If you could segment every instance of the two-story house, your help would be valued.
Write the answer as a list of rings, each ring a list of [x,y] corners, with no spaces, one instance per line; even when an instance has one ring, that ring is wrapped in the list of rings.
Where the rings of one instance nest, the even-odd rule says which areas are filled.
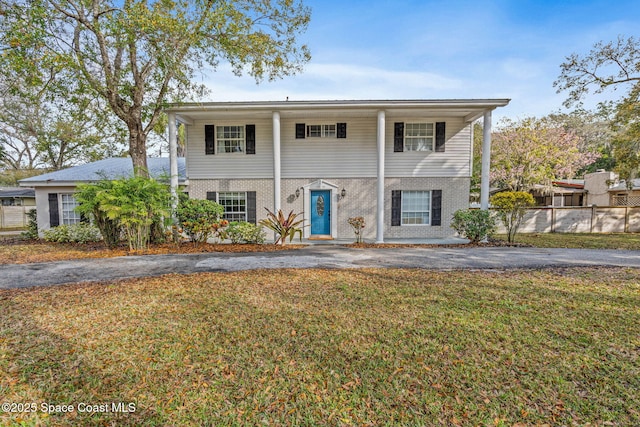
[[[214,200],[224,206],[226,219],[255,222],[267,216],[265,209],[302,212],[305,220],[304,237],[311,239],[353,238],[353,232],[348,222],[349,217],[363,216],[367,222],[363,237],[378,242],[391,238],[435,238],[451,236],[450,220],[456,210],[468,207],[470,180],[472,169],[472,122],[483,116],[485,121],[485,139],[490,141],[491,111],[508,104],[509,99],[483,99],[478,100],[332,101],[235,102],[176,104],[168,108],[172,167],[176,167],[176,120],[186,126],[186,168],[190,197]],[[488,200],[488,154],[485,160],[486,189],[484,197]],[[177,179],[173,179],[173,189],[177,189]]]

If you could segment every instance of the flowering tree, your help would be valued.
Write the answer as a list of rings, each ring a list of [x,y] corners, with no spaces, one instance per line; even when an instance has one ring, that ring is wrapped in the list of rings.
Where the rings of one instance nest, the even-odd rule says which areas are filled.
[[[490,177],[492,184],[500,188],[515,191],[527,191],[537,184],[550,187],[553,180],[573,178],[578,170],[592,163],[598,158],[598,154],[594,152],[581,150],[580,137],[574,133],[546,119],[538,119],[531,117],[518,121],[504,119],[499,126],[500,130],[492,136],[492,156]]]

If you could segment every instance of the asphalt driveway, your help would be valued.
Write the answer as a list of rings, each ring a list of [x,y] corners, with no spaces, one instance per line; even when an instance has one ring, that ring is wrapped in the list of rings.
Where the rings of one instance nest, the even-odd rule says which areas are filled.
[[[340,246],[310,246],[302,249],[262,253],[215,253],[180,255],[135,256],[27,264],[0,265],[0,289],[21,288],[81,282],[98,282],[137,277],[156,276],[171,273],[187,274],[205,272],[224,272],[257,269],[297,268],[363,268],[368,267],[391,268],[417,268],[443,270],[468,269],[505,269],[583,266],[613,266],[640,267],[640,251],[490,247],[449,248],[443,247],[411,248],[359,249]]]

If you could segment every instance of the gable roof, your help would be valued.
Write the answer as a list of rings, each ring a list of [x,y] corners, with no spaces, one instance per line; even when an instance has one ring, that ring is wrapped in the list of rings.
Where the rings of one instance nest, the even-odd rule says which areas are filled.
[[[112,180],[129,177],[133,176],[133,166],[131,158],[110,158],[49,173],[24,179],[19,181],[20,185],[28,187],[46,185],[50,186],[55,185],[68,185],[83,182],[93,182],[108,179]],[[168,156],[159,158],[147,158],[147,163],[151,177],[157,179],[164,176],[169,177],[170,173],[170,165]],[[186,180],[185,158],[178,158],[178,176],[180,184],[184,184]]]

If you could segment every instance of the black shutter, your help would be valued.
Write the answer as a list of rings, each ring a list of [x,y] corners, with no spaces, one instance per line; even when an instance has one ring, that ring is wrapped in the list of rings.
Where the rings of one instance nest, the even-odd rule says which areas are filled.
[[[435,133],[435,139],[436,144],[435,152],[445,152],[445,142],[446,122],[436,122]]]
[[[441,222],[442,198],[442,190],[432,190],[431,213],[431,226],[440,226]]]
[[[392,190],[392,197],[391,220],[391,226],[401,226],[401,213],[402,195],[402,191],[398,190]]]
[[[305,137],[305,124],[303,123],[296,123],[295,128],[295,138],[298,139],[304,139]]]
[[[256,154],[256,140],[255,125],[251,124],[245,126],[246,147],[246,154]]]
[[[50,222],[50,227],[55,227],[60,225],[59,211],[58,204],[58,193],[48,193],[49,210]]]
[[[254,223],[252,224],[257,224],[256,211],[256,191],[246,192],[247,195],[246,200],[247,206],[246,204],[247,212],[247,222]]]
[[[205,125],[205,155],[211,155],[215,154],[215,125]]]
[[[215,202],[217,202],[217,196],[216,192],[206,192],[206,199]]]
[[[347,124],[345,123],[337,123],[337,138],[346,138],[347,136]]]
[[[394,125],[394,152],[403,152],[404,142],[404,122],[396,122]]]

